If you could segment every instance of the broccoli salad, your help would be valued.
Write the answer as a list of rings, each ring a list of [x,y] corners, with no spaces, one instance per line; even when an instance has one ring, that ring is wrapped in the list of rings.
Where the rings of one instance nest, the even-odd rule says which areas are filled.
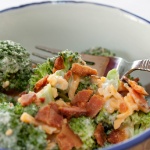
[[[25,90],[28,84],[28,80],[29,80],[31,73],[31,65],[28,51],[24,48],[18,43],[8,40],[3,40],[5,41],[0,41],[0,90],[4,92],[8,92],[13,90],[16,91],[20,91]]]
[[[78,53],[67,50],[62,51],[56,56],[52,58],[48,58],[44,63],[38,64],[33,69],[29,63],[28,53],[22,46],[11,41],[0,41],[1,61],[3,64],[5,59],[9,60],[13,56],[14,66],[22,66],[20,70],[11,72],[9,67],[7,72],[3,71],[2,74],[7,74],[5,78],[1,77],[0,110],[0,147],[10,150],[92,150],[100,148],[102,149],[109,146],[125,141],[144,131],[150,127],[150,111],[148,103],[145,97],[149,94],[144,89],[138,82],[138,81],[131,78],[124,77],[124,81],[119,79],[119,75],[116,69],[110,70],[106,76],[98,76],[97,70],[88,66]],[[12,86],[7,86],[4,90],[2,84],[7,81],[13,84],[11,81],[10,75],[12,75],[17,82],[21,79],[25,88],[20,89],[20,85],[15,84],[13,90],[17,92],[19,87],[21,93],[16,97],[6,94],[4,91],[11,89]],[[30,75],[25,78],[21,78],[22,68],[26,74],[30,69]],[[107,50],[106,51],[107,55],[115,55]],[[26,57],[22,57],[23,52]],[[97,47],[96,52],[99,51]],[[103,49],[99,54],[105,50]],[[16,77],[13,73],[17,74]],[[7,59],[6,56],[10,56]]]

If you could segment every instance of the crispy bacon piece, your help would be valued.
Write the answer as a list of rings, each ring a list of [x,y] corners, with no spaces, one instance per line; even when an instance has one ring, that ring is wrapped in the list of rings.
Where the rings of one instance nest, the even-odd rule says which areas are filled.
[[[37,98],[35,93],[27,93],[29,94],[24,94],[20,97],[18,101],[20,102],[22,106],[28,106],[29,105],[37,99],[35,98]]]
[[[73,147],[74,149],[74,147],[78,149],[79,148],[82,146],[82,142],[79,137],[75,134],[74,133],[70,128],[68,125],[69,124],[63,124],[62,127],[62,129],[58,135],[57,134],[56,140],[59,146],[60,150],[72,150]]]
[[[72,71],[70,69],[64,76],[64,78],[68,81],[72,75]]]
[[[63,116],[68,117],[66,118],[77,117],[84,115],[86,115],[87,112],[85,108],[81,108],[76,106],[72,106],[68,107],[60,107],[59,110]]]
[[[39,99],[41,103],[44,103],[45,101],[45,97],[40,97]]]
[[[92,96],[93,92],[92,90],[81,90],[83,91],[79,91],[75,96],[71,103],[73,105],[75,105],[79,107],[85,107],[85,106],[87,102],[90,98]]]
[[[94,137],[95,137],[97,142],[100,146],[104,146],[104,144],[106,141],[106,135],[104,131],[104,128],[101,123],[99,123],[96,128],[94,132]]]
[[[57,58],[56,59],[54,63],[54,67],[56,70],[60,70],[65,68],[64,63],[64,61],[62,57],[61,56]]]
[[[35,119],[44,123],[50,126],[58,128],[61,128],[63,122],[63,118],[58,112],[58,108],[57,104],[53,103],[49,105],[47,105],[45,106],[40,109],[35,117]]]
[[[109,142],[113,144],[116,144],[121,142],[127,139],[128,137],[127,132],[126,134],[125,130],[121,129],[123,130],[119,129],[115,129],[117,130],[114,130],[109,134],[107,139],[108,141]]]
[[[101,109],[103,107],[104,101],[103,97],[99,95],[94,94],[90,99],[88,103],[87,101],[86,107],[87,111],[87,116],[91,117],[92,118],[96,116],[97,114]]]
[[[92,68],[88,66],[84,66],[77,63],[73,63],[71,70],[74,74],[76,74],[80,76],[96,75],[98,74],[97,70]]]
[[[34,90],[36,92],[37,92],[48,83],[47,82],[48,75],[47,75],[38,81],[37,82],[35,85]]]

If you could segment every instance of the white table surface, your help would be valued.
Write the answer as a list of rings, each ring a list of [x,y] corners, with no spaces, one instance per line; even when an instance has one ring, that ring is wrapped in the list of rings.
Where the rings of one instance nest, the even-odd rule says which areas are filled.
[[[107,5],[108,5],[122,9],[128,12],[138,16],[150,22],[150,0],[73,0],[75,1],[84,2],[82,1],[98,3],[102,4]],[[37,3],[42,1],[43,2],[47,1],[54,2],[54,3],[58,1],[68,1],[66,0],[35,0],[0,0],[0,12],[13,7],[17,7],[23,5],[25,5],[31,3]],[[70,1],[72,0],[68,0]]]

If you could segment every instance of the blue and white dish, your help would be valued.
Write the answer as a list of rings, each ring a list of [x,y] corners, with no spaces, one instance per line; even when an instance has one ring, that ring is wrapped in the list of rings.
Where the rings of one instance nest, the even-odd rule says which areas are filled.
[[[80,52],[87,49],[92,47],[96,47],[100,46],[112,50],[118,56],[122,57],[129,61],[140,59],[150,58],[150,26],[149,21],[137,16],[117,8],[97,3],[88,2],[64,1],[56,1],[55,3],[50,1],[43,1],[45,2],[32,3],[15,7],[9,8],[5,10],[0,11],[0,40],[12,40],[16,42],[20,43],[31,53],[36,51],[35,45],[42,45],[53,48],[62,49],[62,50],[67,49]],[[150,142],[150,129],[131,139],[126,141],[119,144],[114,145],[102,150],[124,150],[132,148],[132,150],[142,149],[147,148]],[[141,83],[145,86],[150,90],[150,73],[146,72],[141,72],[137,71],[132,74],[138,77],[141,79]]]

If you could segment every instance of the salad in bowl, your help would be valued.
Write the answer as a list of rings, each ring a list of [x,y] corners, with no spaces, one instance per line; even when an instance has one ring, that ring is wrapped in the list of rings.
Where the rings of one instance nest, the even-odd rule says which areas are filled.
[[[1,66],[0,95],[0,144],[1,148],[11,150],[26,150],[24,149],[37,150],[83,150],[106,149],[133,139],[138,135],[148,130],[150,126],[150,109],[146,97],[148,94],[140,82],[139,78],[128,77],[124,77],[124,80],[120,80],[119,75],[116,69],[113,69],[108,72],[107,76],[98,76],[97,70],[88,66],[79,53],[68,50],[62,51],[55,56],[51,58],[48,57],[47,60],[42,63],[36,64],[33,65],[30,60],[28,51],[18,43],[7,40],[5,41],[0,41],[0,49],[1,53],[0,62]],[[115,55],[111,53],[107,53],[107,55]]]

